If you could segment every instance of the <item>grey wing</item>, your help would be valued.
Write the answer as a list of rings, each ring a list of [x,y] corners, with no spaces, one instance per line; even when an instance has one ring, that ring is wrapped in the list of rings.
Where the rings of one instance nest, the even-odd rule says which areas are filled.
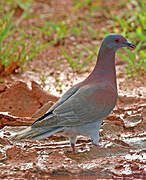
[[[74,94],[77,92],[80,86],[74,86],[68,90],[54,105],[47,111],[50,112],[63,103]]]
[[[32,125],[33,128],[34,124],[36,124],[36,122],[48,119],[48,118],[52,117],[52,114],[53,110],[63,103],[75,93],[77,92],[80,87],[80,85],[78,84],[75,86],[74,86],[67,91],[53,106],[42,116],[35,121]]]
[[[42,120],[42,121],[38,122],[35,126],[45,126],[49,127],[66,126],[72,126],[83,125],[87,123],[98,121],[98,120],[103,119],[109,114],[114,107],[116,102],[116,99],[115,94],[111,88],[105,86],[105,85],[98,87],[94,85],[87,85],[83,87],[82,87],[75,93],[63,103],[56,107],[53,112],[52,118]]]

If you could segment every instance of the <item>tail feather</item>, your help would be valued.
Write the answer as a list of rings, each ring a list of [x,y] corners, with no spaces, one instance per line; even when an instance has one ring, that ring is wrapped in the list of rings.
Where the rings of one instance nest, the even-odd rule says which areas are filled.
[[[40,140],[50,136],[54,134],[63,130],[63,127],[47,128],[35,128],[29,127],[25,129],[26,130],[21,131],[13,136],[13,137],[10,138],[10,140],[14,141],[16,140],[27,139]]]

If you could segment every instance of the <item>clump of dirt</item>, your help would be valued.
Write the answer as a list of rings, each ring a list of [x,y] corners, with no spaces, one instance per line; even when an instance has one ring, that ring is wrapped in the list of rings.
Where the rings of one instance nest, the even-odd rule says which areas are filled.
[[[4,91],[5,91],[6,87],[7,88],[5,84],[3,83],[1,84],[0,82],[0,93]]]
[[[68,139],[60,133],[40,141],[35,141],[25,140],[17,142],[12,142],[8,140],[10,136],[25,128],[23,127],[5,127],[0,132],[1,137],[0,142],[0,172],[1,170],[0,178],[8,177],[13,178],[25,178],[27,179],[35,177],[42,179],[46,178],[63,179],[67,179],[72,176],[76,176],[80,178],[87,176],[93,178],[127,178],[131,179],[136,178],[146,178],[145,167],[145,160],[146,154],[145,150],[146,144],[145,142],[146,138],[146,115],[145,113],[146,107],[144,103],[145,99],[133,97],[135,103],[131,102],[126,107],[128,97],[120,97],[120,99],[117,106],[111,115],[107,117],[102,126],[100,133],[100,141],[99,143],[100,147],[94,147],[89,139],[85,137],[79,137],[76,146],[76,153],[72,152]],[[40,114],[48,109],[48,104],[45,104],[37,113],[33,115],[34,119],[40,116]],[[21,122],[22,118],[19,119]],[[29,123],[32,122],[28,120]]]
[[[21,81],[17,81],[8,87],[4,85],[1,85],[0,88],[0,112],[8,112],[12,114],[13,115],[21,117],[30,117],[42,106],[49,101],[54,102],[58,99],[56,96],[50,95],[41,89],[37,83],[33,82],[32,81],[31,88],[28,87],[27,84]]]
[[[31,87],[30,89],[27,85],[27,84],[21,81],[17,81],[12,84],[13,85],[7,86],[4,84],[0,84],[0,128],[10,125],[10,126],[31,125],[34,120],[46,112],[52,105],[52,104],[58,100],[58,97],[49,94],[41,89],[38,84],[33,81],[32,80]]]

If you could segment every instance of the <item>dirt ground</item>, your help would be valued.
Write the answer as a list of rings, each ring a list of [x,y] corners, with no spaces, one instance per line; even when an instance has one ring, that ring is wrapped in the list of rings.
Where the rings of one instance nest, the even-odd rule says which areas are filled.
[[[1,170],[0,178],[3,179],[14,178],[35,179],[36,177],[39,179],[79,179],[116,178],[143,179],[146,177],[145,168],[146,153],[145,149],[146,145],[145,137],[146,125],[146,110],[145,105],[146,97],[139,95],[132,96],[124,95],[119,96],[117,105],[112,114],[109,115],[103,124],[100,133],[100,140],[98,148],[93,146],[89,139],[83,137],[79,137],[77,142],[76,153],[72,152],[68,139],[61,134],[52,135],[51,137],[41,141],[32,141],[26,140],[19,142],[12,142],[8,140],[11,135],[25,128],[25,125],[29,125],[47,109],[51,104],[47,103],[36,113],[33,115],[35,108],[38,109],[46,100],[55,102],[57,98],[49,95],[41,89],[35,84],[36,88],[29,89],[24,82],[16,82],[9,87],[5,87],[1,93],[2,99],[8,100],[6,94],[13,98],[11,104],[0,106],[1,109],[6,107],[5,112],[10,111],[13,116],[7,113],[0,113],[1,124],[0,139],[0,172]],[[17,97],[12,95],[14,94],[16,89],[22,89],[17,93]],[[29,114],[26,119],[26,113],[29,108]],[[21,92],[25,92],[25,96],[21,96]],[[40,99],[35,95],[40,93]],[[10,108],[10,106],[15,106],[16,109]],[[24,103],[27,99],[29,103]],[[14,92],[11,94],[6,92]]]
[[[6,77],[0,77],[0,153],[0,179],[76,179],[146,179],[146,94],[146,90],[144,82],[144,77],[139,77],[127,78],[125,68],[125,64],[122,60],[117,58],[116,62],[117,76],[119,96],[117,104],[114,110],[105,120],[100,131],[100,139],[99,143],[100,147],[94,147],[88,138],[79,136],[76,146],[76,152],[72,152],[68,139],[61,134],[56,134],[46,139],[39,141],[31,141],[27,140],[16,142],[9,141],[9,137],[15,133],[25,128],[26,126],[31,125],[34,120],[41,115],[69,88],[74,84],[84,79],[94,67],[95,62],[93,62],[80,73],[73,71],[65,61],[58,62],[62,59],[58,46],[52,46],[44,49],[39,55],[29,62],[25,68]],[[63,13],[69,14],[72,7],[72,1],[64,0],[65,1],[56,0],[46,4],[42,1],[36,1],[33,6],[32,11],[39,14],[44,14],[49,10],[59,13],[54,17],[58,18],[65,15]],[[71,40],[65,39],[65,46],[71,48],[74,43],[79,44],[87,45],[94,42],[84,37]],[[45,83],[41,80],[40,71],[46,75]],[[36,24],[36,20],[23,22],[25,24]],[[54,58],[57,58],[57,62],[54,64]],[[61,85],[58,85],[58,80]]]

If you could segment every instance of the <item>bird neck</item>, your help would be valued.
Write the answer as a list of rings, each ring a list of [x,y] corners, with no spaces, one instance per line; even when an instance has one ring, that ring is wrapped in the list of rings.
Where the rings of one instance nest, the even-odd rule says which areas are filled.
[[[93,71],[89,77],[89,79],[91,78],[96,79],[97,82],[98,80],[99,79],[105,81],[105,80],[109,81],[117,90],[116,78],[115,61],[115,51],[111,50],[113,49],[107,48],[102,47],[101,49],[100,47],[99,53],[95,67]]]

